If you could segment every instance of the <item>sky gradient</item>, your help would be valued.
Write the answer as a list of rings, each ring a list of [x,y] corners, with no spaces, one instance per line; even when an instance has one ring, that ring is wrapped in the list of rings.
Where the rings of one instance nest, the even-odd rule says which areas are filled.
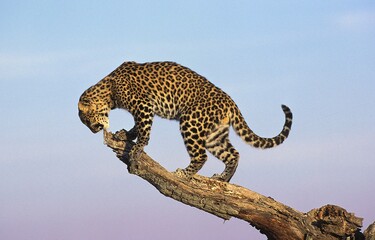
[[[329,204],[339,205],[363,218],[365,228],[375,220],[375,173],[375,164],[373,142],[375,135],[375,5],[373,1],[194,1],[1,1],[0,6],[0,104],[2,133],[0,139],[0,239],[26,240],[55,239],[53,240],[150,239],[261,239],[267,239],[244,221],[233,219],[225,221],[165,197],[145,181],[127,173],[126,168],[103,143],[102,134],[93,135],[80,121],[77,114],[77,102],[81,93],[113,70],[124,61],[175,61],[196,71],[227,92],[237,103],[249,125],[258,135],[269,137],[276,135],[281,130],[284,118],[280,105],[285,103],[293,110],[294,121],[290,137],[278,148],[263,151],[251,148],[231,132],[231,141],[241,155],[240,165],[231,181],[304,212]],[[189,159],[178,130],[178,122],[155,118],[150,143],[144,151],[171,171],[187,166]],[[130,114],[115,109],[110,116],[112,131],[133,126]],[[222,171],[224,166],[211,156],[199,174],[208,176]]]

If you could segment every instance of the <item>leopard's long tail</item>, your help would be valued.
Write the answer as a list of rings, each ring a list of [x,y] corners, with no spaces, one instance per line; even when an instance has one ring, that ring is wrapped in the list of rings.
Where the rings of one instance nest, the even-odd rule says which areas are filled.
[[[257,148],[271,148],[281,144],[288,136],[291,129],[293,116],[291,111],[288,106],[282,105],[282,109],[285,115],[285,122],[282,130],[277,136],[270,138],[264,138],[259,136],[252,131],[247,124],[237,106],[236,106],[231,119],[231,123],[236,133],[247,143]]]

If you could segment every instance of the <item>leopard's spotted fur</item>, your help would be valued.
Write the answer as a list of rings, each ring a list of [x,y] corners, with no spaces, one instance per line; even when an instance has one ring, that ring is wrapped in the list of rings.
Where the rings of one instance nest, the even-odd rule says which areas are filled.
[[[199,171],[207,159],[206,150],[225,163],[225,170],[220,174],[215,174],[214,177],[223,181],[230,181],[238,165],[239,154],[229,141],[229,126],[232,125],[236,133],[247,143],[257,148],[270,148],[280,144],[287,138],[292,124],[292,114],[289,108],[282,104],[282,108],[285,114],[285,124],[280,134],[272,138],[263,138],[258,136],[249,128],[236,104],[228,95],[205,78],[188,68],[172,62],[157,62],[140,64],[133,62],[125,62],[106,77],[85,91],[79,99],[79,115],[82,121],[94,133],[109,127],[108,115],[111,109],[120,108],[128,110],[134,117],[135,125],[131,132],[136,135],[137,140],[135,145],[130,152],[130,156],[137,157],[149,141],[151,127],[155,113],[163,118],[179,120],[181,133],[188,152],[191,158],[190,164],[183,170],[176,171],[179,175],[191,176]]]

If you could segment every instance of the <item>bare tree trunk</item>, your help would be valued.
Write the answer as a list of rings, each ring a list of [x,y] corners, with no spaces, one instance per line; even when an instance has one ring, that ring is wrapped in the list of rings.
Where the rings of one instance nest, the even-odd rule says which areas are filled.
[[[266,197],[262,195],[240,186],[196,175],[191,179],[185,179],[177,176],[176,174],[169,172],[143,152],[137,160],[129,160],[124,156],[134,143],[127,141],[127,133],[124,129],[114,134],[104,132],[105,143],[116,153],[118,158],[124,162],[127,166],[129,173],[134,174],[144,179],[150,183],[164,195],[217,216],[228,221],[232,216],[246,221],[266,235],[268,239],[281,240],[289,239],[292,240],[312,239],[316,240],[347,239],[374,239],[373,230],[365,236],[360,231],[362,224],[362,218],[357,217],[340,207],[332,205],[327,205],[320,208],[311,210],[307,213],[303,213],[276,201],[270,197]]]

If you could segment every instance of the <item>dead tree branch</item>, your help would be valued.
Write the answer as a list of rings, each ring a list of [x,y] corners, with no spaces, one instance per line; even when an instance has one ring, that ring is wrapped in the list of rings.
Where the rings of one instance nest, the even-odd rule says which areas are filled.
[[[123,161],[127,166],[129,173],[134,174],[144,179],[150,183],[164,195],[217,216],[228,221],[232,216],[246,221],[266,235],[270,239],[278,240],[285,239],[295,240],[310,239],[318,240],[349,239],[365,239],[365,237],[360,231],[362,224],[362,218],[357,217],[340,207],[332,205],[327,205],[320,208],[311,210],[307,213],[303,213],[274,200],[270,197],[266,197],[262,195],[240,186],[196,175],[191,179],[184,179],[173,173],[169,172],[143,152],[138,160],[124,160],[124,156],[134,143],[126,140],[130,138],[124,129],[113,134],[108,132],[104,132],[105,145],[113,149],[119,159]]]

